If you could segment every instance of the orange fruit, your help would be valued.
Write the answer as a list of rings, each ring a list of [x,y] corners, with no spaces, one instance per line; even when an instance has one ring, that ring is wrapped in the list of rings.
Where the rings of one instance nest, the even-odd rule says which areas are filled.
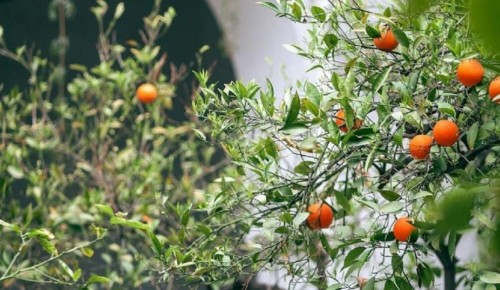
[[[335,118],[335,122],[339,128],[342,132],[347,132],[349,131],[345,123],[345,113],[343,109],[341,109],[336,113]],[[363,122],[361,119],[355,119],[353,126],[351,129],[358,129],[362,126]]]
[[[306,221],[307,226],[312,229],[317,229],[328,228],[332,223],[334,219],[334,213],[332,208],[328,204],[324,203],[316,203],[309,206],[308,209],[309,215]]]
[[[388,28],[388,29],[382,32],[381,31],[381,36],[378,38],[374,38],[373,40],[375,47],[376,47],[381,50],[386,51],[391,51],[395,49],[398,45],[399,44],[395,36],[390,28]]]
[[[489,95],[492,100],[500,104],[500,77],[497,77],[490,83],[489,88]],[[499,96],[498,97],[498,98],[495,97]],[[496,99],[496,100],[493,99],[497,98]]]
[[[484,75],[484,69],[480,62],[474,59],[468,59],[464,60],[458,65],[456,74],[459,81],[465,86],[470,87],[476,85],[481,82]]]
[[[157,97],[158,95],[158,91],[156,87],[153,84],[149,83],[144,83],[139,86],[136,91],[136,96],[140,102],[144,103],[145,104],[153,102]]]
[[[411,224],[411,220],[407,217],[402,217],[398,219],[397,219],[393,227],[393,232],[394,236],[398,241],[403,242],[407,242],[412,233],[416,228],[415,226]]]
[[[453,121],[447,120],[439,120],[435,125],[433,129],[433,136],[435,141],[439,145],[447,147],[451,146],[457,142],[459,138],[459,129],[457,125]]]
[[[421,160],[425,159],[429,156],[430,150],[431,147],[433,142],[433,138],[429,136],[425,135],[417,135],[411,139],[409,145],[409,149],[410,153],[415,159],[419,159]]]

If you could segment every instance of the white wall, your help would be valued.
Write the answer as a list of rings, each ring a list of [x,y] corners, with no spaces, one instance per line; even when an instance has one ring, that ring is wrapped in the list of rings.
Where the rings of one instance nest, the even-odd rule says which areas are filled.
[[[257,4],[255,0],[208,0],[220,24],[224,29],[227,36],[225,42],[234,63],[237,77],[245,82],[255,79],[259,83],[264,84],[266,77],[271,79],[277,93],[282,92],[284,87],[294,84],[296,80],[305,78],[305,72],[309,65],[306,60],[295,55],[283,48],[283,44],[299,43],[304,37],[306,26],[293,23],[286,19],[276,17],[270,9]]]

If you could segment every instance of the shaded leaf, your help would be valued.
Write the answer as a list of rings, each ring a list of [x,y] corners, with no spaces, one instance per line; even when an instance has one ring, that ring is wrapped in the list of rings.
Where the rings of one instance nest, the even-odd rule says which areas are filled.
[[[409,39],[403,31],[396,27],[393,27],[391,28],[397,40],[401,45],[405,47],[409,47],[410,43]]]
[[[369,37],[373,38],[377,38],[381,37],[381,35],[379,31],[373,27],[369,25],[366,25],[366,31]]]
[[[128,220],[123,218],[117,217],[113,217],[109,220],[111,224],[124,226],[137,229],[145,230],[149,230],[150,228],[150,226],[146,224],[142,223],[138,221],[132,220]]]
[[[300,110],[300,99],[297,93],[296,93],[292,99],[290,104],[286,120],[285,119],[285,124],[284,128],[293,124],[296,120],[299,114]]]
[[[392,69],[392,67],[387,67],[389,68],[386,68],[380,73],[375,77],[375,80],[372,85],[372,94],[375,95],[385,83]]]

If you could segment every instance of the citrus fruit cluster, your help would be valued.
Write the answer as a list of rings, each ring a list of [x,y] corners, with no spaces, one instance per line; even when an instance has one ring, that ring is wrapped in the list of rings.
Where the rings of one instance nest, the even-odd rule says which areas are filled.
[[[424,160],[428,158],[430,154],[431,148],[434,142],[439,146],[448,147],[453,146],[459,140],[460,134],[459,128],[453,120],[441,119],[436,122],[432,130],[432,137],[428,134],[420,134],[415,136],[410,140],[409,147],[409,152],[415,159]],[[472,87],[478,85],[484,78],[485,71],[481,63],[475,59],[467,59],[460,62],[457,68],[456,75],[458,81],[466,87]],[[322,203],[311,204],[308,209],[309,215],[306,221],[307,226],[312,229],[320,229],[329,227],[334,218],[333,210],[328,204]],[[386,52],[390,52],[397,48],[399,44],[397,39],[391,27],[387,27],[381,32],[379,37],[373,39],[374,46],[378,49]],[[416,229],[408,217],[403,217],[398,219],[394,225],[393,232],[397,241],[407,241],[413,231]],[[346,123],[345,110],[339,109],[335,116],[335,122],[341,131],[345,133],[352,130],[359,129],[363,124],[363,120],[356,118],[349,129]],[[500,104],[500,77],[497,77],[490,82],[488,92],[490,99],[495,102]]]

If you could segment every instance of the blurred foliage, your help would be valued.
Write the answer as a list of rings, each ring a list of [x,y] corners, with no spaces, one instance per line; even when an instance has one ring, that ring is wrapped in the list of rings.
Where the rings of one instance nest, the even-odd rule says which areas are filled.
[[[161,279],[173,279],[170,272],[163,272],[159,264],[170,260],[165,248],[188,247],[197,236],[187,229],[206,217],[206,213],[197,211],[196,206],[205,201],[207,193],[220,190],[220,182],[214,182],[225,171],[229,176],[232,170],[221,151],[198,137],[209,129],[192,115],[189,107],[172,107],[172,98],[176,98],[176,87],[185,76],[185,69],[173,68],[170,75],[163,74],[168,65],[156,40],[167,31],[175,16],[174,9],[160,10],[160,0],[154,3],[152,13],[144,17],[143,44],[136,43],[128,47],[112,41],[112,32],[126,7],[122,2],[111,8],[105,1],[98,1],[92,10],[99,24],[98,51],[101,61],[99,65],[89,68],[79,64],[53,63],[23,46],[12,51],[2,38],[4,31],[0,27],[0,55],[13,59],[25,67],[31,73],[25,89],[0,90],[0,171],[4,173],[0,178],[0,284],[3,289],[37,289],[57,287],[68,289],[138,289],[142,287],[156,287]],[[135,87],[144,82],[153,82],[159,91],[159,97],[153,104],[143,105],[135,97]],[[65,16],[74,8],[69,1],[53,1],[48,11]],[[185,111],[185,121],[173,121],[168,115],[174,110]],[[79,75],[65,84],[64,73],[69,68]],[[62,92],[57,88],[64,84]]]
[[[498,20],[500,17],[500,2],[494,0],[474,1],[470,0],[470,19],[471,27],[475,34],[477,34],[477,38],[486,46],[491,53],[495,55],[497,59],[500,58],[498,51],[500,51],[500,41],[498,37],[498,31],[500,31],[500,24]]]

